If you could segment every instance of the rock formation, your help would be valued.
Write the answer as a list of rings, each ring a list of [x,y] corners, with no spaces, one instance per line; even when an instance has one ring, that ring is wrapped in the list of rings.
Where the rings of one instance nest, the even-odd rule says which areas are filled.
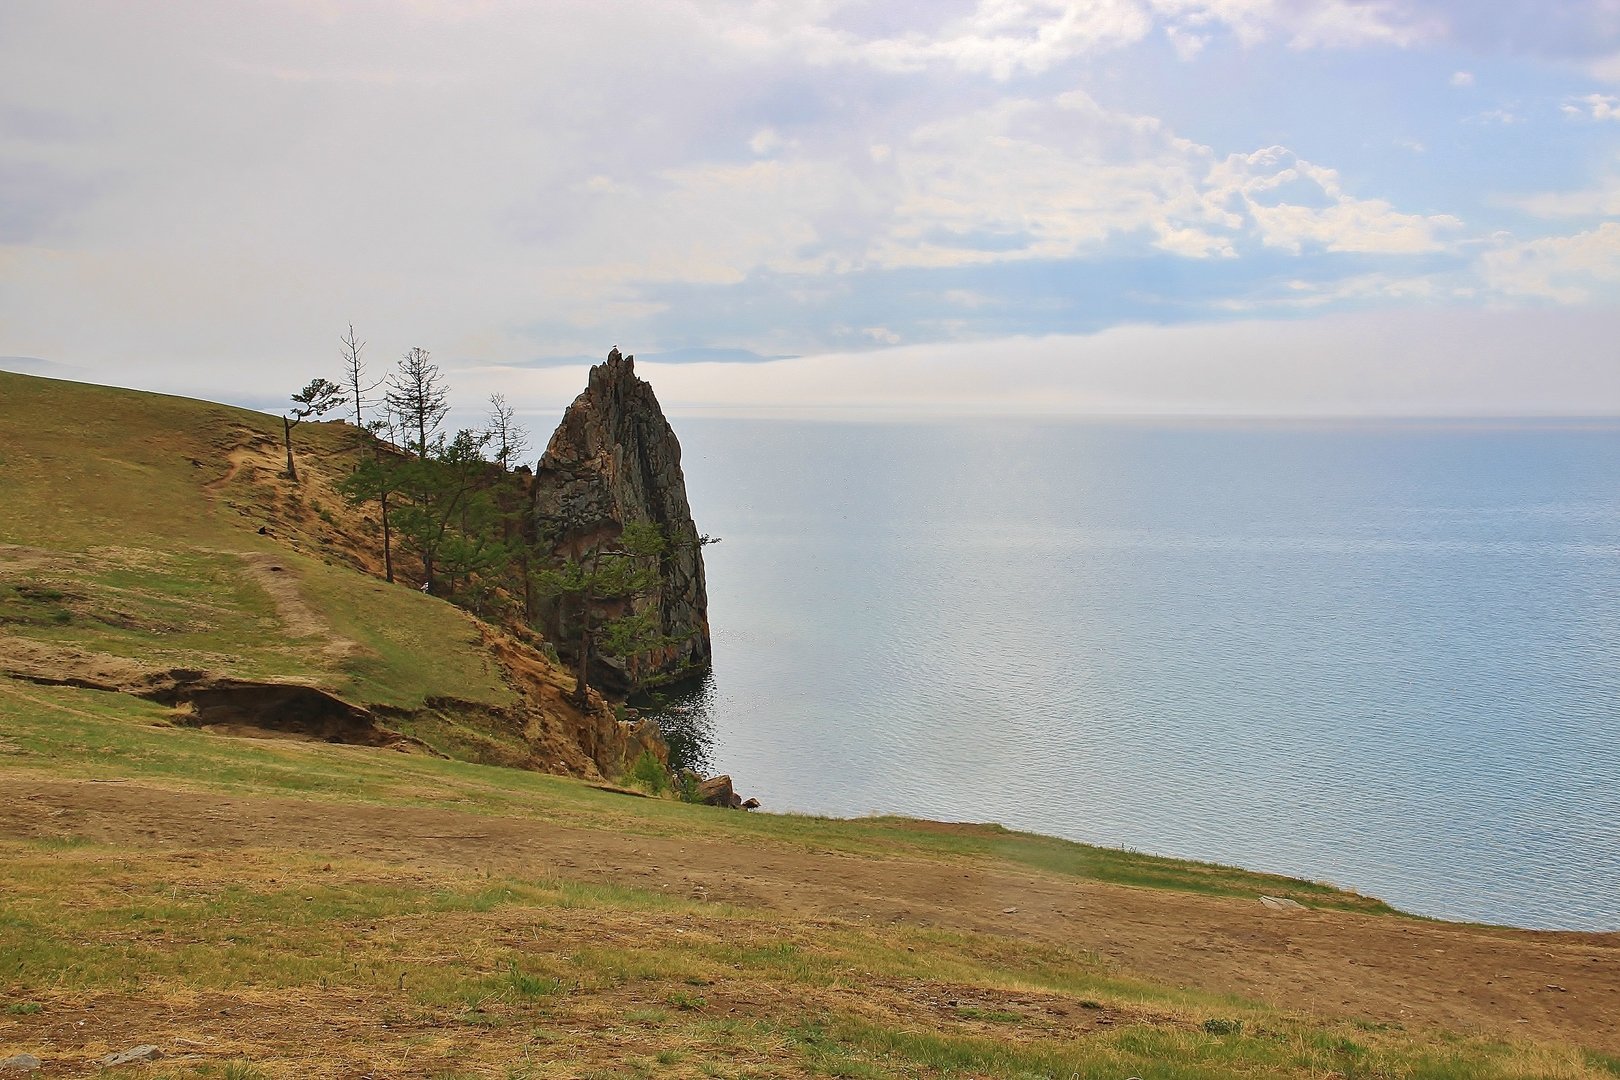
[[[595,599],[592,604],[592,626],[634,612],[654,611],[654,625],[662,641],[650,651],[631,658],[607,656],[597,646],[588,649],[590,685],[617,694],[704,671],[711,656],[701,544],[690,513],[680,462],[680,446],[649,384],[634,375],[633,360],[614,348],[604,363],[591,367],[587,389],[571,403],[539,463],[533,483],[532,525],[559,562],[588,562],[600,552],[612,549],[629,523],[649,523],[658,527],[667,541],[654,586],[632,601]],[[578,612],[566,602],[552,600],[544,613],[545,632],[564,656],[576,661],[581,637]]]

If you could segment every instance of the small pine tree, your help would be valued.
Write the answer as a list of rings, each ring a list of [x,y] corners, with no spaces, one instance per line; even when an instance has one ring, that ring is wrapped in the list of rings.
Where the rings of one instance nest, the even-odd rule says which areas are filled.
[[[323,378],[316,378],[291,397],[297,408],[284,415],[284,437],[286,456],[286,473],[292,483],[298,482],[292,447],[292,430],[299,423],[312,416],[319,416],[345,404],[346,400],[342,387]]]
[[[388,388],[385,397],[389,409],[397,415],[405,440],[405,448],[421,461],[425,461],[436,441],[442,440],[441,425],[449,410],[448,389],[437,366],[432,363],[428,351],[421,348],[412,348],[403,355],[396,370],[387,380]]]

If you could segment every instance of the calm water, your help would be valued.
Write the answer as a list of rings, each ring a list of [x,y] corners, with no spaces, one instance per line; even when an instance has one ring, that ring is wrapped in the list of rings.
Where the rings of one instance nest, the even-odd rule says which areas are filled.
[[[852,815],[883,811],[1003,824],[1093,842],[1330,880],[1425,914],[1534,926],[1620,929],[1620,425],[1160,425],[1025,421],[826,423],[676,418],[698,526],[724,540],[707,551],[716,668],[700,704],[712,741],[709,763],[773,809]]]

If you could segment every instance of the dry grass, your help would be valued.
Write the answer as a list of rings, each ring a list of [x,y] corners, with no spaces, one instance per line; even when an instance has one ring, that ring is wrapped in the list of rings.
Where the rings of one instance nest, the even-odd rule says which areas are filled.
[[[0,1047],[30,1048],[65,1068],[138,1043],[159,1042],[171,1057],[130,1075],[217,1076],[233,1061],[269,1077],[332,1075],[584,1077],[588,1076],[1139,1076],[1180,1077],[1279,1076],[1583,1077],[1596,1075],[1578,1052],[1473,1039],[1437,1039],[1307,1019],[1222,998],[1133,983],[1107,973],[1093,958],[1018,942],[788,918],[779,913],[671,897],[662,892],[469,873],[271,850],[133,852],[96,845],[10,841],[0,846],[11,883],[0,923],[0,974],[13,1009],[0,1014]]]
[[[1031,910],[1063,880],[1114,891],[1101,911],[1141,896],[1172,920],[1232,910],[1207,889],[1247,887],[1243,874],[1187,865],[1176,892],[1097,883],[1086,867],[1119,874],[1131,863],[1091,859],[1086,849],[981,827],[749,816],[610,794],[560,778],[348,747],[233,740],[167,727],[162,711],[118,695],[38,687],[0,694],[0,780],[19,802],[0,811],[0,989],[0,1054],[30,1052],[49,1062],[48,1075],[89,1075],[99,1055],[150,1042],[167,1056],[122,1075],[145,1077],[1035,1077],[1586,1078],[1610,1076],[1610,1058],[1569,1043],[1368,1018],[1351,1009],[1312,1016],[1221,989],[1148,976],[1094,948],[1098,935],[1126,936],[1128,924],[1054,932],[997,916],[949,918],[952,908],[982,905],[1018,881]],[[971,888],[929,909],[908,878],[929,869],[943,880],[972,876]],[[1351,926],[1434,926],[1397,916],[1344,913]],[[1149,876],[1169,881],[1176,864],[1152,861]],[[892,879],[892,899],[868,891]]]

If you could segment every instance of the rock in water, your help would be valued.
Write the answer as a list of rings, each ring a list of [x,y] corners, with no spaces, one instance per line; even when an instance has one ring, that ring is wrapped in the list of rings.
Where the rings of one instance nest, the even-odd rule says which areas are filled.
[[[537,535],[548,538],[558,559],[579,560],[617,540],[627,524],[641,522],[658,525],[670,544],[654,591],[636,603],[636,611],[655,609],[658,633],[669,643],[628,661],[592,650],[591,685],[617,693],[706,670],[711,652],[702,551],[686,495],[679,444],[649,384],[635,376],[632,356],[622,356],[616,347],[602,364],[591,367],[587,389],[571,403],[539,463],[533,484],[533,521]],[[545,611],[545,632],[564,656],[573,659],[578,645],[577,614],[565,603],[551,602]],[[630,613],[623,601],[603,601],[596,605],[596,620],[604,621]]]

